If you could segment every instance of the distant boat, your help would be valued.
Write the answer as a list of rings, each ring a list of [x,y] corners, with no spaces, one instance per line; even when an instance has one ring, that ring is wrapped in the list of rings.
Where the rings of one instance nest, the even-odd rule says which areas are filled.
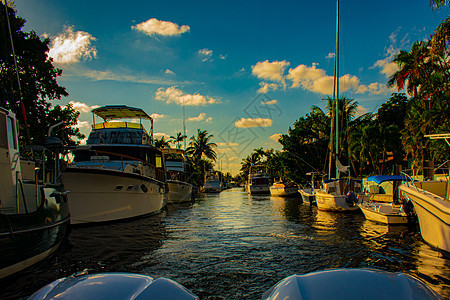
[[[399,203],[397,196],[399,192],[395,189],[396,183],[408,180],[407,176],[393,175],[378,175],[376,176],[371,176],[367,178],[366,182],[375,182],[377,185],[368,185],[367,188],[366,195],[360,198],[364,198],[363,202],[358,204],[367,219],[372,221],[390,225],[395,224],[404,224],[408,223],[408,216],[403,208],[403,204]],[[389,187],[392,189],[392,193],[387,193],[380,185],[386,182],[390,183]]]
[[[270,195],[270,177],[266,170],[264,166],[256,164],[250,167],[247,184],[246,185],[247,192],[252,195],[257,194],[265,194]]]
[[[92,110],[93,115],[102,118],[104,122],[92,125],[92,130],[85,146],[79,146],[73,149],[74,161],[67,168],[63,174],[63,180],[67,189],[71,191],[69,204],[72,224],[92,223],[121,220],[160,212],[166,204],[167,188],[166,175],[163,154],[153,144],[153,119],[141,109],[125,106],[104,106]],[[142,126],[142,119],[151,121],[150,133]],[[131,119],[132,121],[119,121],[124,119]]]
[[[217,171],[207,171],[205,174],[205,180],[204,184],[203,191],[207,193],[220,193],[222,190],[221,176],[219,172]]]
[[[405,198],[413,203],[415,211],[417,215],[419,223],[421,235],[425,242],[432,246],[450,253],[450,184],[447,173],[445,180],[439,181],[436,180],[428,181],[408,182],[398,187]],[[450,146],[450,134],[427,135],[432,139],[444,139]]]
[[[180,149],[167,149],[165,148],[161,150],[164,155],[167,173],[168,193],[167,203],[171,204],[176,203],[191,202],[193,199],[192,191],[194,186],[190,183],[190,176],[188,164],[185,154],[184,150]]]
[[[14,114],[10,111],[0,108],[0,244],[0,279],[7,277],[25,269],[43,260],[56,251],[66,233],[69,220],[69,214],[67,193],[60,181],[59,153],[58,149],[62,148],[59,139],[48,137],[47,144],[42,147],[33,147],[33,153],[40,153],[39,160],[24,161],[19,156],[17,122]]]
[[[277,182],[270,186],[270,193],[272,196],[287,197],[293,196],[299,194],[297,185],[292,183]]]

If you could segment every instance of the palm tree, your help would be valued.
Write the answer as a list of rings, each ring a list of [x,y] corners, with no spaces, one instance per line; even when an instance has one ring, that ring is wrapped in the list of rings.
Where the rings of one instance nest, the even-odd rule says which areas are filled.
[[[170,144],[169,144],[171,140],[167,140],[166,142],[164,135],[163,137],[160,138],[162,139],[155,139],[155,143],[154,143],[156,148],[170,148]]]
[[[209,136],[207,131],[198,129],[197,137],[193,136],[190,139],[189,147],[186,149],[186,153],[194,158],[194,161],[198,162],[203,156],[212,160],[215,161],[217,157],[216,153],[213,148],[217,147],[216,143],[210,142],[213,137],[212,133]]]
[[[429,79],[430,71],[428,70],[427,64],[429,64],[429,56],[430,58],[429,48],[430,42],[415,41],[410,51],[401,50],[394,58],[393,62],[397,64],[399,68],[399,70],[393,74],[388,82],[388,87],[396,86],[400,90],[405,88],[406,91],[415,98],[418,96],[420,87],[423,84]],[[406,81],[406,87],[404,86]]]
[[[170,136],[172,143],[175,144],[177,149],[181,149],[181,144],[180,144],[183,140],[187,138],[187,136],[182,134],[181,132],[178,132],[176,136]]]

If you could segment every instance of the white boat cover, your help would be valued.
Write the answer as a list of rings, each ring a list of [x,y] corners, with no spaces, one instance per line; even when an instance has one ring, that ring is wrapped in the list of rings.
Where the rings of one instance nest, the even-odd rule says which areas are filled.
[[[282,280],[265,293],[263,294],[262,299],[267,300],[284,299],[282,300],[294,299],[311,300],[322,299],[354,299],[377,300],[388,299],[405,300],[420,299],[443,299],[421,281],[409,275],[402,273],[392,273],[378,270],[364,269],[336,269],[325,271],[315,272],[302,275],[292,275]]]
[[[200,299],[176,282],[166,278],[153,279],[152,277],[148,276],[130,273],[100,273],[59,279],[45,286],[28,298],[29,300],[48,299],[63,299],[67,300],[92,299],[100,300],[103,299],[132,299],[136,300],[151,299],[172,299],[189,300]]]

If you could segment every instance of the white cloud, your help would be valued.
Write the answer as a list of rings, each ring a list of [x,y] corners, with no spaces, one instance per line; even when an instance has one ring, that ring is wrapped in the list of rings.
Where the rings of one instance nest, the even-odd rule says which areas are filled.
[[[166,74],[175,75],[175,73],[169,69],[166,69],[164,73]]]
[[[186,25],[179,26],[178,24],[166,21],[157,20],[156,18],[152,18],[144,22],[131,27],[131,28],[144,33],[150,36],[156,35],[169,36],[177,36],[189,31],[190,31],[190,26]]]
[[[192,117],[187,119],[186,121],[200,121],[204,120],[204,119],[206,115],[206,113],[201,113],[196,117]]]
[[[241,119],[235,122],[235,127],[241,128],[260,127],[268,127],[272,126],[273,122],[271,119],[261,118],[241,118]]]
[[[212,59],[213,51],[205,48],[197,51],[197,54],[202,58],[202,62],[211,61],[212,61]]]
[[[156,120],[161,119],[167,117],[165,116],[167,115],[154,113],[149,116],[154,120]]]
[[[359,117],[367,113],[368,111],[368,109],[360,105],[358,105],[357,108],[355,115],[355,117]]]
[[[119,74],[111,71],[103,71],[91,70],[84,73],[83,75],[86,77],[96,81],[106,80],[122,82],[126,82],[141,83],[147,84],[168,85],[175,84],[175,81],[162,78],[155,78],[149,77],[145,75],[141,76],[137,75]],[[189,83],[188,81],[183,83]]]
[[[81,113],[88,113],[92,110],[101,106],[96,105],[90,106],[85,103],[73,101],[69,101],[69,104],[71,104],[74,110],[78,111]]]
[[[156,91],[155,96],[156,100],[164,101],[167,103],[175,103],[179,105],[202,106],[209,104],[220,103],[220,101],[211,97],[198,94],[187,94],[180,90],[176,86],[172,86],[164,90],[164,88],[160,88]]]
[[[239,159],[238,157],[231,157],[227,159],[229,160],[228,161],[240,160]]]
[[[330,52],[326,57],[328,59],[332,59],[333,58],[334,60],[335,56],[335,53],[334,52]]]
[[[81,129],[82,128],[90,128],[90,125],[88,121],[83,121],[77,120],[77,124],[74,127]]]
[[[67,26],[62,33],[55,37],[51,38],[52,41],[48,56],[52,58],[55,63],[67,64],[76,63],[83,59],[85,60],[97,57],[97,49],[91,43],[96,40],[92,35],[86,32],[80,31],[74,32],[74,26]]]
[[[397,64],[392,62],[395,56],[395,55],[399,53],[399,48],[405,48],[409,43],[409,38],[407,33],[400,41],[400,46],[396,45],[399,43],[397,39],[398,34],[401,28],[400,27],[389,36],[390,44],[385,50],[385,58],[377,61],[375,63],[371,68],[380,68],[380,72],[387,78],[391,77],[395,72],[399,70]]]
[[[252,74],[258,78],[265,80],[269,80],[279,82],[284,84],[284,72],[286,68],[291,64],[285,60],[279,61],[270,62],[267,60],[263,62],[258,62],[256,65],[252,66]]]
[[[378,67],[379,69],[380,67],[380,71],[386,78],[390,78],[393,74],[399,70],[397,64],[393,62],[392,61],[393,57],[389,56],[389,57],[384,58],[386,59],[379,60],[374,64],[372,68]]]
[[[155,139],[161,139],[163,136],[166,141],[170,139],[170,135],[163,133],[153,133],[154,140]]]
[[[210,123],[211,123],[213,118],[211,117],[209,117],[205,119],[205,122]]]
[[[225,60],[227,56],[227,55],[220,54],[219,58],[222,60]]]
[[[258,92],[262,94],[265,94],[271,90],[276,90],[280,87],[278,86],[280,85],[273,83],[260,82],[259,85],[261,86],[259,90],[258,88]]]
[[[278,134],[274,134],[269,137],[270,139],[276,142],[278,142],[282,135],[283,134],[276,133]]]
[[[261,104],[266,105],[272,105],[277,104],[278,101],[274,99],[275,100],[271,100],[264,102],[265,101],[261,101]]]
[[[376,95],[389,93],[391,91],[396,89],[394,88],[391,90],[388,89],[385,84],[375,82],[370,84],[368,86],[364,85],[360,85],[356,90],[356,93],[362,94],[368,92],[372,94],[376,94]]]
[[[326,95],[330,95],[333,94],[334,81],[334,77],[327,75],[324,70],[316,68],[316,64],[314,64],[310,67],[304,65],[300,65],[293,69],[289,69],[289,74],[285,77],[292,81],[292,88],[301,87],[310,91]],[[356,76],[347,74],[339,77],[339,86],[340,92],[345,92],[351,90],[355,91],[357,93],[361,93],[382,94],[387,92],[387,90],[382,83],[372,83],[368,86],[360,84],[360,79]]]

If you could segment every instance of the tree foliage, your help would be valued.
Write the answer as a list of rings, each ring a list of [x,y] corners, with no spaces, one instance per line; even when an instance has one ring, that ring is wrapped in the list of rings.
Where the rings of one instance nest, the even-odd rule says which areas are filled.
[[[62,70],[54,67],[51,59],[47,56],[49,49],[50,39],[41,40],[34,30],[28,33],[21,31],[26,21],[22,18],[17,16],[15,10],[0,3],[0,106],[11,110],[17,115],[21,125],[21,144],[25,143],[25,138],[30,133],[30,143],[39,144],[43,143],[49,127],[59,121],[66,122],[55,132],[68,146],[76,143],[69,137],[76,136],[80,139],[84,137],[77,128],[71,126],[75,125],[79,114],[69,105],[64,108],[57,106],[52,108],[51,101],[68,96],[66,89],[57,83],[57,77],[62,75]],[[16,54],[14,59],[11,43],[11,36]],[[20,81],[20,90],[16,72],[16,63]],[[12,30],[10,35],[9,26]],[[8,11],[8,19],[6,13]]]

